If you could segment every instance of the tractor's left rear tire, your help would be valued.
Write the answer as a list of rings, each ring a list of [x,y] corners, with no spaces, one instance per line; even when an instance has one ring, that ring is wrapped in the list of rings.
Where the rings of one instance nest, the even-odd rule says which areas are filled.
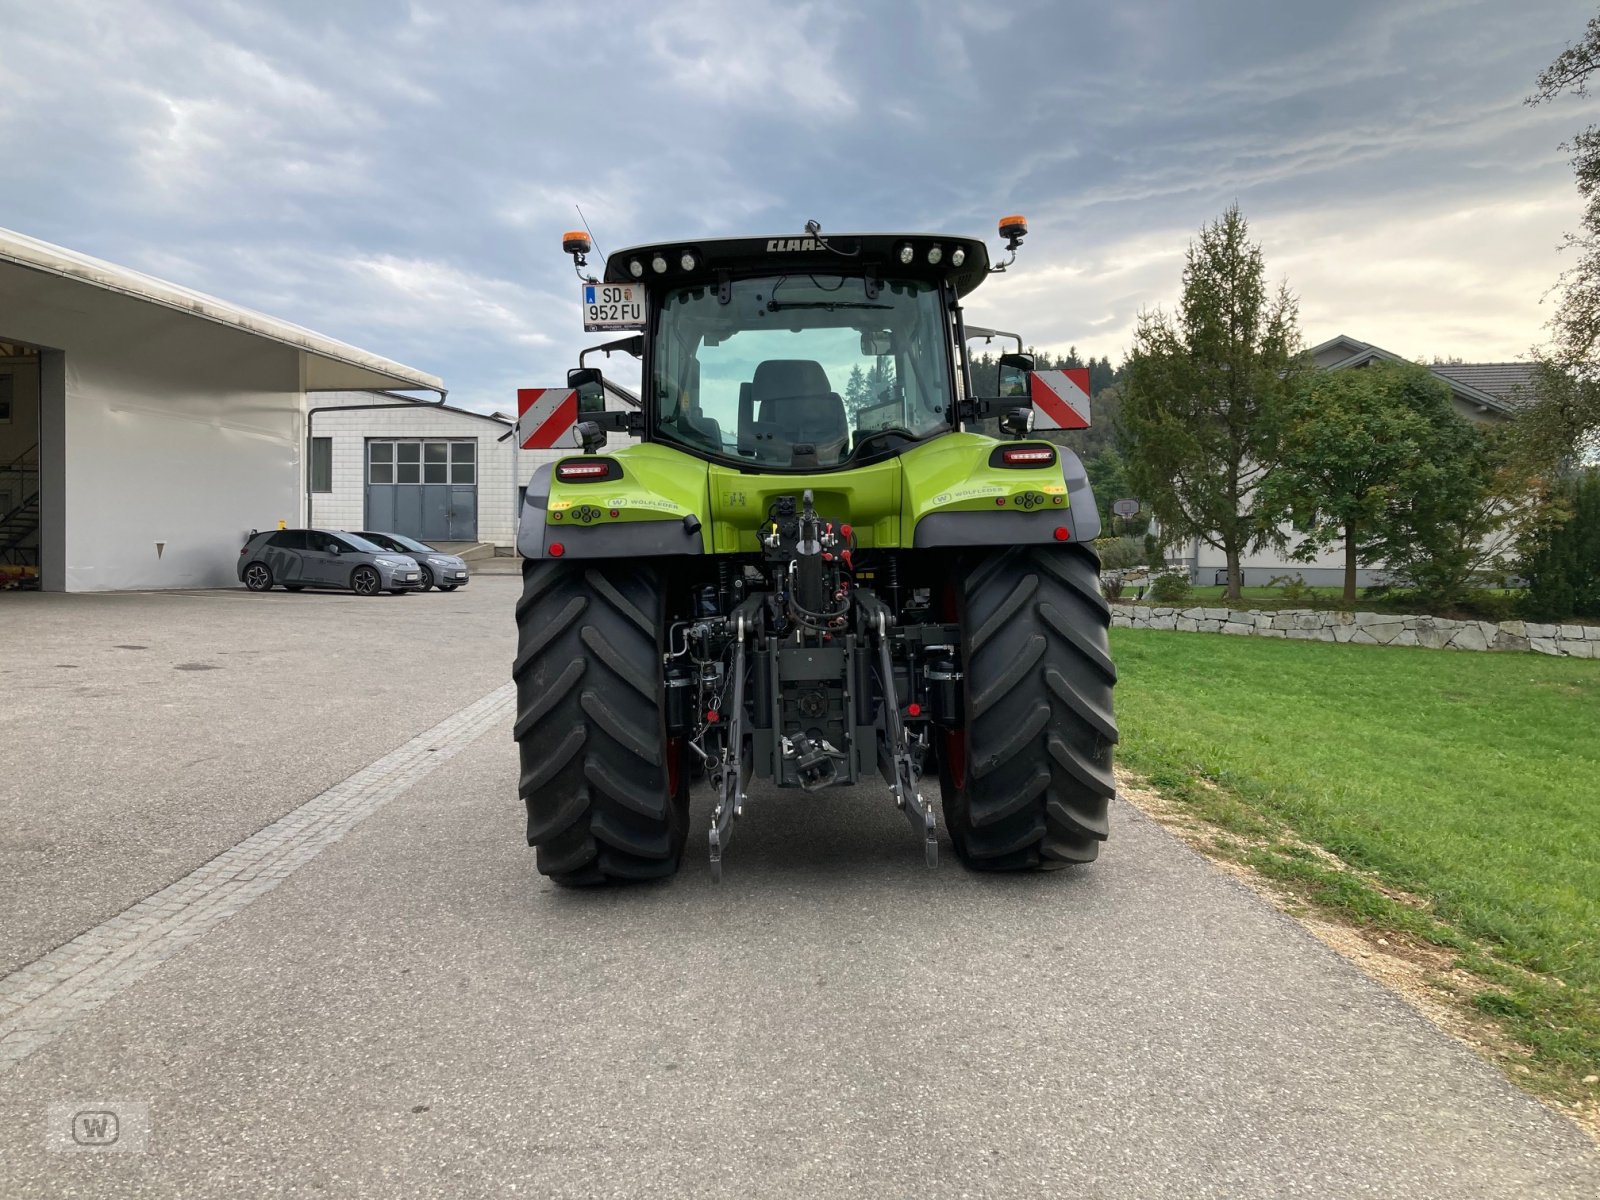
[[[971,559],[957,566],[946,613],[962,627],[964,728],[943,733],[938,744],[945,820],[956,851],[968,868],[986,871],[1050,870],[1094,860],[1107,833],[1108,804],[1113,795],[1112,748],[1118,737],[1111,702],[1115,673],[1108,646],[1109,609],[1100,592],[1098,558],[1090,547],[1015,546]]]
[[[682,745],[667,736],[662,661],[666,638],[664,591],[660,574],[650,562],[597,561],[572,563],[527,560],[523,563],[524,589],[517,608],[518,650],[512,672],[518,688],[515,732],[520,758],[519,791],[528,813],[527,840],[536,847],[538,870],[562,885],[581,886],[673,875],[681,862],[688,822],[688,781]]]

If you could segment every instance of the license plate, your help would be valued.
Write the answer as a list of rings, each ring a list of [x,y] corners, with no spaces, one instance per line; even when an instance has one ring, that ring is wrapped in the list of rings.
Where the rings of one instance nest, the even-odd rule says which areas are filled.
[[[645,288],[641,283],[626,284],[582,284],[582,305],[585,331],[590,332],[625,329],[643,329],[646,323]]]

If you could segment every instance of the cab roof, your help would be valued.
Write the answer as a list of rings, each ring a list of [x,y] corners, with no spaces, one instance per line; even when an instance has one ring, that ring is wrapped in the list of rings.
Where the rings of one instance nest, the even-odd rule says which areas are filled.
[[[629,247],[607,256],[604,280],[608,283],[642,282],[653,290],[715,281],[722,272],[732,277],[788,272],[861,274],[865,268],[881,277],[951,283],[960,297],[970,293],[987,276],[990,260],[982,240],[937,234],[897,233],[786,235],[759,237],[667,241]],[[668,268],[660,273],[652,266],[658,255]],[[911,263],[901,261],[902,249],[912,247]],[[693,266],[686,270],[681,263],[686,254],[693,255]],[[930,249],[939,249],[938,263],[927,261]],[[963,252],[959,267],[951,262],[957,248]],[[633,262],[641,263],[642,275],[633,273]]]

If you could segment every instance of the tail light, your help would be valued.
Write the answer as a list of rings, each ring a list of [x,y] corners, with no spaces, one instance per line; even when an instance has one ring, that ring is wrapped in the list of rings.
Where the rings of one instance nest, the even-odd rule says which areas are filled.
[[[555,474],[558,481],[576,483],[620,478],[622,474],[620,466],[613,458],[583,458],[564,461],[557,465]]]
[[[990,466],[1017,468],[1034,468],[1051,466],[1057,462],[1057,455],[1053,446],[1039,444],[1030,444],[1015,446],[1001,446],[991,457]]]

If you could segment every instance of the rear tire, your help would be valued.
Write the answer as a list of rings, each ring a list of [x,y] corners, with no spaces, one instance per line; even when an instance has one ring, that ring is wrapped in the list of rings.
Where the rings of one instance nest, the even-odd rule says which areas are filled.
[[[666,736],[662,666],[665,637],[665,605],[661,576],[649,561],[568,563],[528,560],[523,563],[524,591],[517,607],[518,651],[513,668],[518,697],[515,733],[520,759],[519,793],[528,811],[527,842],[537,848],[537,869],[560,884],[574,886],[663,877],[677,872],[689,821],[684,748]]]
[[[970,561],[952,588],[953,618],[962,628],[965,727],[940,737],[940,772],[946,822],[957,853],[968,866],[981,871],[1050,870],[1094,860],[1108,832],[1108,804],[1115,791],[1111,750],[1118,737],[1111,702],[1116,673],[1108,651],[1109,608],[1099,592],[1099,559],[1089,547],[1012,547]]]
[[[273,574],[270,568],[264,562],[256,561],[248,564],[244,571],[243,576],[246,587],[250,590],[261,592],[269,591],[273,585]]]

